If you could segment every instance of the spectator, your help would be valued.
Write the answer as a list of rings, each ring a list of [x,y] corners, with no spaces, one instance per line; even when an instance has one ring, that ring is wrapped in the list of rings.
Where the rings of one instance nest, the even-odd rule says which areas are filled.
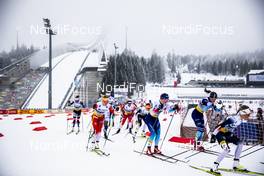
[[[263,119],[264,121],[263,116],[263,112],[262,108],[258,108],[257,111],[257,115],[256,113],[257,120],[259,120],[258,128],[260,132],[260,134],[262,134],[260,137],[260,141],[261,145],[264,145],[264,126]]]
[[[257,115],[256,116],[258,120],[263,121],[263,112],[262,108],[258,108],[257,111]]]

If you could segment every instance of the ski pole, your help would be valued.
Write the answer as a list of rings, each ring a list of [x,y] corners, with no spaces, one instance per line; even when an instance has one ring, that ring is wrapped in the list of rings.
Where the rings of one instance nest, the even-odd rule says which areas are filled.
[[[83,114],[81,114],[82,120],[82,131],[84,131],[84,129],[83,122],[84,124],[83,118]]]
[[[110,127],[107,133],[107,137],[108,137],[112,128],[112,125],[110,123]],[[107,139],[106,137],[104,143],[103,148],[104,148],[106,144],[107,140]]]
[[[66,134],[68,134],[68,116],[66,120],[67,120],[67,121]]]
[[[173,115],[174,116],[172,116],[169,124],[166,132],[163,139],[161,144],[160,149],[160,151],[162,147],[165,139],[169,130],[170,127],[175,114],[175,111]]]
[[[149,140],[149,137],[147,137],[146,141],[140,154],[141,156],[143,154],[146,146]]]
[[[93,136],[95,132],[94,130],[90,129],[88,136],[88,139],[86,147],[86,153],[88,150],[90,140]]]
[[[92,121],[92,116],[91,119],[86,128],[87,129],[88,129]]]
[[[202,140],[200,145],[202,146],[205,140],[206,136],[209,136],[210,131],[210,127],[207,133],[203,135]],[[205,130],[207,125],[208,125],[208,121],[209,117],[206,116],[207,118],[206,122],[204,126]],[[198,142],[197,140],[196,142]]]
[[[152,134],[150,134],[150,135],[147,139],[140,154],[141,155],[142,155],[148,142],[150,137]],[[154,126],[155,126],[158,120],[158,117],[157,117],[153,125]],[[153,118],[152,116],[151,118]],[[145,122],[145,121],[144,120],[144,122]]]

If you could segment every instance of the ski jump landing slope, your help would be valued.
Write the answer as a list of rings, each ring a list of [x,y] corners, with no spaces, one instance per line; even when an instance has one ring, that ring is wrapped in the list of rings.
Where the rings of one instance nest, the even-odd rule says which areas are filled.
[[[62,102],[64,97],[67,92],[67,91],[73,82],[75,77],[89,53],[86,49],[85,51],[80,51],[69,53],[64,54],[53,59],[54,64],[53,62],[52,83],[52,101],[53,99],[52,106],[54,108],[58,108]],[[28,104],[25,108],[47,108],[48,106],[48,76],[46,76],[42,83],[38,88],[31,99],[30,100]]]

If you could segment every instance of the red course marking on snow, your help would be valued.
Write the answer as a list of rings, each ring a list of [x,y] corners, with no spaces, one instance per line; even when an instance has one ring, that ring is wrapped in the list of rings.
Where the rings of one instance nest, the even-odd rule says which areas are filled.
[[[50,115],[47,115],[43,117],[48,118],[52,116]]]
[[[3,120],[1,117],[0,120]]]
[[[0,132],[0,137],[4,137],[5,136],[1,133]]]
[[[70,113],[68,114],[66,115],[68,116],[72,116],[72,114]]]
[[[30,116],[26,116],[26,118],[32,118],[33,116],[31,114]]]
[[[14,120],[23,120],[23,118],[14,118]]]
[[[48,129],[44,126],[40,126],[42,127],[37,127],[32,130],[34,131],[41,131],[46,130]]]
[[[193,144],[194,142],[194,138],[190,138],[178,137],[175,136],[169,139],[170,142],[182,143],[186,143],[184,144],[189,143]]]
[[[74,120],[74,118],[67,118],[67,120]]]
[[[41,124],[41,122],[39,121],[33,121],[29,124]]]
[[[149,136],[147,137],[151,136],[151,133],[150,132],[146,132],[146,136]]]
[[[164,118],[163,121],[167,121],[167,118]]]

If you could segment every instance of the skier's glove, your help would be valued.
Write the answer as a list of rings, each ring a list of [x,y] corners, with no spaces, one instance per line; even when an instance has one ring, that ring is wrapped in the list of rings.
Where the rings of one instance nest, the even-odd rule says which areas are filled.
[[[214,134],[212,134],[210,141],[210,143],[215,143],[216,142],[216,138]]]
[[[203,99],[202,102],[203,105],[207,105],[208,101],[209,103],[208,99]]]

